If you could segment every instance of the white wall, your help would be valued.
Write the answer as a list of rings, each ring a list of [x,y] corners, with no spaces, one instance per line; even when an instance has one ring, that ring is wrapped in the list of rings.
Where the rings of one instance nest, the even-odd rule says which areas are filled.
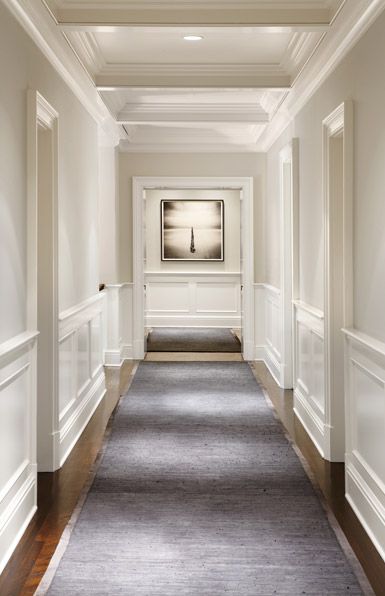
[[[215,176],[220,177],[227,176],[254,177],[254,217],[255,279],[262,282],[264,276],[263,209],[263,197],[265,181],[265,155],[261,154],[161,154],[141,154],[121,153],[119,165],[120,193],[120,201],[119,205],[120,213],[120,281],[132,281],[132,243],[131,239],[132,221],[132,176],[139,176]]]
[[[61,387],[58,404],[69,406],[61,416],[60,427],[56,429],[61,461],[65,457],[104,391],[104,376],[97,348],[102,332],[83,315],[77,317],[67,309],[81,305],[98,292],[98,187],[98,133],[96,124],[31,40],[10,14],[4,4],[0,2],[0,69],[2,76],[0,91],[0,236],[1,240],[0,259],[0,422],[0,512],[0,572],[36,507],[36,376],[36,348],[35,329],[27,329],[27,113],[27,90],[31,88],[39,91],[59,114],[58,178],[59,196],[59,311],[70,318],[75,342],[70,361],[75,367],[69,370],[61,355],[59,372]],[[70,395],[64,395],[63,375],[73,383]],[[82,392],[78,390],[78,382],[82,384]]]
[[[118,149],[111,144],[108,139],[102,138],[99,153],[99,237],[100,241],[99,246],[99,279],[101,283],[109,284],[117,282],[119,278],[119,207],[118,168],[119,164],[118,153]]]
[[[267,282],[279,285],[279,246],[277,230],[279,151],[292,137],[298,137],[300,157],[299,188],[300,304],[296,310],[296,410],[321,452],[330,429],[325,425],[323,321],[324,299],[324,240],[322,178],[322,120],[346,99],[353,99],[354,106],[354,327],[346,341],[346,385],[345,389],[347,445],[346,449],[347,495],[355,510],[385,559],[385,471],[383,466],[385,415],[384,350],[385,334],[385,213],[384,202],[385,170],[383,162],[385,151],[385,79],[381,76],[385,51],[385,16],[384,12],[295,118],[292,124],[270,150],[267,159],[268,165],[266,253]]]

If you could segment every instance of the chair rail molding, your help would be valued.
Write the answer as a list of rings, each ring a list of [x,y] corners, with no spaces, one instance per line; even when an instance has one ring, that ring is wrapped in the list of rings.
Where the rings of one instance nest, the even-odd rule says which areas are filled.
[[[346,497],[385,562],[385,466],[383,442],[385,423],[385,343],[352,328],[343,329],[345,341],[345,388],[347,417],[346,418],[346,455],[345,464],[346,486]]]
[[[242,250],[243,258],[242,283],[244,288],[242,301],[243,305],[243,355],[246,360],[254,360],[254,292],[253,287],[254,267],[253,224],[253,179],[249,177],[161,177],[133,177],[133,188],[133,348],[133,355],[135,359],[143,359],[145,352],[145,341],[144,337],[145,323],[145,304],[144,287],[145,283],[144,260],[144,205],[146,189],[167,189],[236,190],[240,190],[241,202]]]

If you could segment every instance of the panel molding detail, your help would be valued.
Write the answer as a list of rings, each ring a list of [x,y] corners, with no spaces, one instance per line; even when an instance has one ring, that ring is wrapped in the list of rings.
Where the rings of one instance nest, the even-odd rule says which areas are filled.
[[[95,295],[73,307],[60,313],[59,318],[59,425],[57,433],[58,458],[61,467],[70,453],[98,405],[105,395],[105,378],[103,366],[103,352],[105,329],[105,292],[100,292]]]
[[[325,454],[325,444],[328,434],[328,430],[325,421],[324,359],[324,316],[322,311],[301,301],[294,301],[294,412],[312,439],[323,458]]]
[[[0,574],[4,568],[35,512],[37,508],[36,422],[36,343],[38,331],[25,331],[0,345]],[[13,408],[8,408],[11,401]]]
[[[383,455],[383,430],[385,426],[385,344],[369,336],[354,329],[345,329],[345,384],[346,420],[346,453],[345,457],[346,497],[383,559],[385,560],[385,461]]]
[[[264,362],[275,380],[280,387],[284,387],[284,374],[285,364],[282,360],[282,350],[281,343],[282,335],[281,331],[282,319],[281,312],[282,308],[281,293],[280,289],[268,284],[262,283],[254,284],[255,320],[255,360]]]
[[[106,308],[106,317],[107,321],[104,354],[104,365],[111,367],[120,367],[123,361],[133,359],[133,284],[126,282],[118,284],[108,284],[106,287],[106,295],[107,299]]]
[[[212,327],[241,327],[241,304],[240,273],[233,273],[209,272],[205,273],[185,272],[169,273],[161,272],[145,273],[146,297],[145,320],[146,327],[158,326],[197,327],[203,326]]]

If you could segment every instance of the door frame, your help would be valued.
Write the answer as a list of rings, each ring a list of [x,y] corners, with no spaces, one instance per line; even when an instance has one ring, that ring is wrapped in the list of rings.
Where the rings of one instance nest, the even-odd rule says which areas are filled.
[[[243,261],[242,265],[243,285],[243,305],[244,309],[243,324],[243,355],[246,360],[254,360],[254,252],[253,227],[253,177],[171,177],[156,176],[152,177],[133,177],[132,183],[133,203],[133,358],[140,360],[145,357],[144,333],[145,329],[144,278],[144,266],[143,251],[145,239],[143,231],[145,214],[144,210],[145,192],[150,189],[195,190],[239,190],[243,207],[241,211],[242,247]]]
[[[345,461],[345,428],[344,395],[337,395],[337,388],[343,372],[343,328],[353,327],[354,318],[353,307],[353,201],[354,169],[353,102],[348,100],[342,103],[323,120],[323,185],[324,207],[324,315],[325,417],[325,438],[324,457],[330,461]],[[332,139],[343,134],[343,157],[341,221],[343,230],[335,228],[333,215],[335,209],[330,188],[330,144]],[[341,326],[336,327],[333,316],[335,300],[333,293],[333,264],[337,258],[342,266],[342,317]],[[340,336],[342,367],[335,366],[334,341],[337,336]]]
[[[280,386],[289,389],[293,388],[293,382],[295,378],[294,347],[294,303],[299,297],[299,143],[298,138],[293,138],[291,142],[282,149],[279,154],[280,204],[280,296],[281,306],[280,310],[281,316],[280,328],[281,342],[281,371]],[[291,175],[289,201],[285,187],[284,168],[289,166]]]
[[[58,341],[58,174],[58,126],[59,114],[43,96],[36,89],[29,89],[27,96],[28,111],[27,126],[27,171],[28,175],[27,190],[27,280],[27,323],[29,329],[38,329],[38,158],[38,127],[50,130],[52,135],[52,240],[53,262],[52,277],[53,281],[52,294],[53,299],[51,328],[50,332],[52,347],[52,360],[53,364],[52,379],[52,406],[50,426],[47,430],[49,448],[44,451],[44,460],[37,461],[39,471],[54,471],[60,467],[59,454],[59,399],[58,356],[59,352]],[[37,393],[37,354],[36,356],[34,385],[36,394],[34,422],[35,428],[35,462],[37,458],[37,442],[40,438],[36,436],[37,418],[38,397]],[[39,343],[39,338],[37,342],[37,350]]]

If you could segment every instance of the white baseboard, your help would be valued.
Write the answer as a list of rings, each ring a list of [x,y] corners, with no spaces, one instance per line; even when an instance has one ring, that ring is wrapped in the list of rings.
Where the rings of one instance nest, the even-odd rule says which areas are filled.
[[[127,360],[132,360],[133,358],[133,348],[132,344],[124,344],[126,345],[122,345],[121,348],[120,352],[121,358],[122,361]]]
[[[104,353],[104,365],[107,367],[120,367],[122,363],[121,352],[120,350],[105,350]]]
[[[30,473],[1,516],[0,523],[0,575],[3,570],[31,520],[37,509],[36,502],[37,485],[36,476],[36,466],[32,466]]]
[[[325,443],[325,428],[322,421],[309,406],[305,398],[297,386],[294,390],[294,412],[301,423],[312,440],[323,459],[325,456],[323,446]]]
[[[66,460],[102,399],[104,398],[106,392],[105,383],[105,377],[103,368],[102,366],[99,374],[79,401],[80,402],[62,429],[60,429],[60,439],[59,443],[60,455],[60,466],[62,466]]]
[[[145,321],[146,327],[203,327],[226,328],[239,328],[241,325],[241,318],[238,316],[214,315],[210,316],[200,315],[183,315],[179,316],[175,315],[166,316],[160,315],[146,315]]]
[[[269,348],[265,345],[255,345],[254,348],[254,358],[256,361],[260,361],[264,362],[270,373],[273,377],[278,386],[282,388],[281,380],[282,376],[282,364],[277,361],[277,360]]]
[[[378,491],[383,495],[383,502],[380,501],[369,485],[358,471],[352,462],[348,462],[346,466],[346,497],[365,530],[374,544],[382,558],[385,562],[385,495],[382,490]],[[375,481],[371,475],[372,480]]]

